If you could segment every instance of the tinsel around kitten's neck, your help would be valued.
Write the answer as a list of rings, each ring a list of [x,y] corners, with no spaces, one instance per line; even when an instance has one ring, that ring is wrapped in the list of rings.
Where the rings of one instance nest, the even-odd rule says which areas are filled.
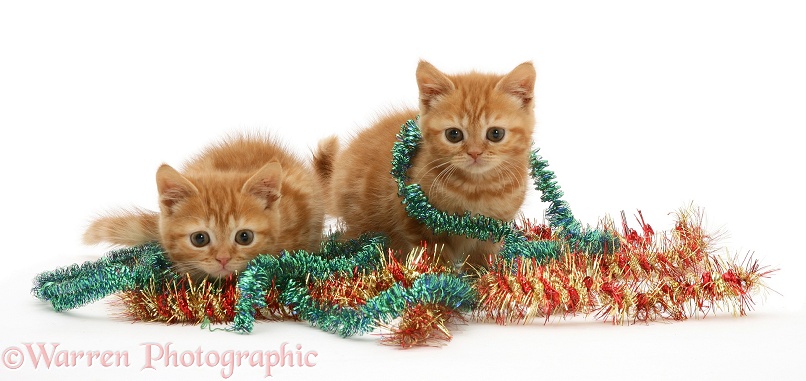
[[[540,241],[528,242],[518,230],[514,228],[511,221],[502,221],[468,212],[462,215],[447,213],[439,210],[430,204],[419,184],[405,184],[408,180],[407,171],[412,167],[411,160],[416,154],[422,135],[417,122],[419,117],[403,123],[392,151],[392,175],[397,182],[399,195],[409,216],[421,222],[436,234],[447,233],[482,240],[504,241],[504,245],[499,258],[510,259],[520,256],[536,259],[540,263],[557,258],[562,250],[554,241]],[[578,251],[594,254],[612,252],[618,249],[619,241],[611,232],[585,227],[575,219],[568,204],[561,198],[563,193],[555,180],[555,174],[547,169],[548,163],[538,154],[539,148],[530,152],[530,174],[534,181],[535,189],[541,192],[541,200],[551,205],[545,214],[552,228],[559,230],[564,234],[568,244]]]

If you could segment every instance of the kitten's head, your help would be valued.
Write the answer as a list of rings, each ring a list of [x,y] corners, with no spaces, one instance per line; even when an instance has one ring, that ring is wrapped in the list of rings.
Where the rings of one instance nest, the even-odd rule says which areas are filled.
[[[523,63],[505,75],[482,74],[473,72],[460,75],[446,75],[427,62],[420,61],[416,74],[420,95],[420,125],[423,136],[422,153],[435,165],[448,166],[471,176],[500,176],[500,166],[523,162],[528,155],[535,123],[533,93],[536,74],[534,67],[530,62]]]
[[[213,278],[226,276],[232,273],[244,270],[248,262],[259,254],[277,254],[269,252],[276,246],[279,219],[279,208],[281,184],[283,173],[281,165],[272,161],[254,174],[207,173],[187,178],[168,165],[162,165],[156,173],[160,205],[160,233],[162,243],[177,272],[187,273],[196,278],[207,276]]]

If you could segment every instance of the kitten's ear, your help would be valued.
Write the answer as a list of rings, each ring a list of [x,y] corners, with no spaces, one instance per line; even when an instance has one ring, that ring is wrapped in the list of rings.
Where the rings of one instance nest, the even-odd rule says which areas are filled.
[[[282,167],[279,162],[274,161],[265,165],[244,184],[241,192],[250,194],[266,203],[266,209],[272,208],[276,201],[280,199],[281,195],[281,186],[283,175]]]
[[[535,68],[531,62],[524,62],[518,66],[500,80],[496,85],[496,89],[517,97],[521,100],[523,108],[532,105],[536,75]]]
[[[454,83],[444,74],[435,67],[429,63],[421,60],[418,65],[416,73],[416,77],[420,95],[420,104],[421,112],[425,113],[431,109],[435,101],[449,92],[455,89]]]
[[[159,196],[160,210],[168,214],[171,214],[176,204],[186,199],[190,196],[198,193],[198,189],[188,180],[172,167],[166,164],[162,164],[159,168],[156,175],[157,184]]]

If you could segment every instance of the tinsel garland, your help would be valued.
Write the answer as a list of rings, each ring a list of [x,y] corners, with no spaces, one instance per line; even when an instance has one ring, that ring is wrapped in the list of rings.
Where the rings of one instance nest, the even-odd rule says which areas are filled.
[[[408,179],[407,172],[411,165],[411,158],[415,155],[422,136],[415,120],[410,120],[403,124],[392,151],[392,174],[397,182],[399,195],[409,216],[421,222],[436,234],[447,233],[482,240],[504,241],[504,245],[498,257],[502,259],[510,259],[518,257],[534,258],[541,263],[559,257],[562,251],[562,245],[567,245],[576,251],[596,254],[615,251],[619,245],[617,237],[605,231],[585,227],[575,219],[567,203],[561,199],[563,193],[556,182],[554,173],[547,169],[548,163],[538,155],[539,148],[530,152],[531,176],[537,189],[542,193],[541,200],[550,204],[545,214],[553,228],[562,230],[562,240],[529,241],[509,222],[501,221],[484,216],[467,212],[461,215],[442,212],[429,203],[419,184],[405,184]]]
[[[271,284],[286,284],[278,299],[284,304],[292,306],[297,317],[315,324],[324,330],[347,336],[369,332],[377,326],[397,317],[408,306],[422,302],[443,304],[462,311],[469,311],[475,299],[472,287],[467,282],[456,276],[448,274],[422,274],[407,287],[398,282],[393,284],[359,306],[330,305],[314,298],[309,294],[308,283],[365,271],[376,271],[382,268],[384,253],[380,245],[381,237],[367,237],[368,242],[357,254],[326,259],[303,252],[278,257],[260,256],[251,261],[247,268],[239,277],[240,298],[236,306],[237,311],[232,329],[239,332],[252,332],[254,320],[253,308],[265,308],[266,291]]]
[[[550,225],[538,225],[525,220],[520,226],[479,215],[443,213],[430,204],[418,184],[406,184],[407,174],[421,138],[415,119],[403,124],[392,152],[392,173],[408,214],[439,234],[443,233],[504,242],[501,252],[491,260],[490,269],[482,269],[475,276],[461,275],[439,265],[425,247],[411,253],[402,264],[386,251],[383,237],[367,236],[343,242],[331,237],[323,242],[319,253],[298,252],[257,256],[237,278],[196,282],[173,273],[160,245],[152,244],[110,252],[99,260],[46,272],[36,277],[32,292],[36,297],[50,302],[57,311],[73,309],[117,292],[130,319],[195,324],[233,322],[228,331],[252,332],[255,319],[302,319],[327,331],[344,336],[367,333],[381,327],[390,331],[382,335],[382,342],[405,347],[438,344],[451,339],[448,325],[469,315],[481,320],[493,320],[501,324],[530,321],[538,317],[594,314],[598,318],[624,323],[670,318],[679,320],[715,309],[730,309],[742,315],[752,306],[751,293],[765,287],[762,280],[774,272],[748,258],[740,264],[714,256],[711,238],[702,230],[700,218],[692,210],[679,213],[676,227],[669,235],[657,234],[640,217],[640,233],[622,223],[622,233],[608,220],[593,229],[576,221],[546,161],[534,150],[530,154],[531,174],[542,201],[549,203],[546,215]]]
[[[751,291],[766,288],[762,281],[774,271],[749,258],[738,264],[715,255],[712,239],[702,230],[700,217],[695,210],[680,210],[675,227],[671,233],[658,236],[641,217],[641,234],[623,224],[624,233],[620,250],[610,255],[590,255],[568,251],[560,258],[542,265],[533,259],[521,258],[497,263],[491,270],[482,274],[476,285],[481,300],[474,313],[477,318],[493,320],[500,324],[515,322],[528,322],[538,317],[562,316],[594,314],[598,318],[621,324],[652,321],[662,318],[683,320],[700,313],[705,315],[716,310],[728,309],[742,316],[752,307]],[[539,230],[540,239],[546,239],[546,226],[533,227],[526,223],[525,230]],[[605,225],[607,230],[615,230],[611,223]]]
[[[50,301],[53,307],[57,311],[73,309],[95,301],[114,293],[136,289],[146,284],[153,279],[170,280],[177,278],[175,274],[169,271],[170,265],[166,258],[162,249],[158,244],[153,243],[136,247],[128,248],[111,252],[97,261],[74,265],[39,274],[34,280],[32,292],[38,299]]]
[[[233,322],[236,312],[235,305],[240,293],[237,287],[237,279],[234,275],[223,279],[194,281],[188,277],[179,278],[175,281],[151,279],[145,287],[118,293],[123,311],[122,315],[133,320],[156,322],[191,324],[209,324]],[[271,286],[266,293],[266,306],[256,311],[256,318],[272,320],[292,320],[296,318],[290,307],[279,303],[278,297],[280,292],[276,286]]]

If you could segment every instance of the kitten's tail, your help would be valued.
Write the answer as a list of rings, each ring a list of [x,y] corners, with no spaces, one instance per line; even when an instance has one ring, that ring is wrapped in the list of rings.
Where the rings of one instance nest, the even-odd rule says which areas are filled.
[[[84,233],[83,238],[84,243],[89,244],[108,243],[116,245],[131,246],[135,246],[159,240],[159,213],[140,209],[133,210],[125,210],[112,213],[98,218],[93,221]]]
[[[313,156],[313,166],[323,192],[325,196],[326,213],[332,215],[330,187],[331,179],[335,166],[335,159],[339,149],[339,142],[337,136],[331,136],[319,141],[318,147]]]

